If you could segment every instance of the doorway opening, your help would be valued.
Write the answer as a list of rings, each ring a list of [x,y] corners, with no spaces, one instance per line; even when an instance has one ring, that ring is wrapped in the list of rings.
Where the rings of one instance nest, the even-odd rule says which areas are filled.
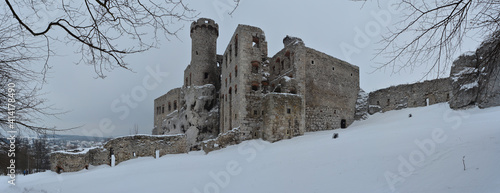
[[[348,126],[346,126],[346,121],[347,120],[343,119],[341,121],[341,128],[344,129]]]

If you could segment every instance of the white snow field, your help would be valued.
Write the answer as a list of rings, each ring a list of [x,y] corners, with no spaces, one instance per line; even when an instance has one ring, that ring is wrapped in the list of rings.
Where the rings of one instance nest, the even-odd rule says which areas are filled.
[[[17,177],[16,186],[8,185],[8,176],[1,176],[0,193],[122,193],[126,192],[143,193],[213,193],[217,192],[240,193],[312,193],[351,192],[355,193],[398,192],[431,193],[435,192],[466,193],[500,192],[500,107],[484,109],[472,109],[457,111],[450,110],[446,103],[426,107],[406,109],[376,114],[363,121],[356,122],[347,129],[307,133],[303,136],[271,143],[260,140],[247,141],[206,155],[202,152],[190,152],[189,154],[169,155],[156,159],[152,157],[140,158],[120,163],[117,167],[103,166],[94,167],[79,172],[58,174],[49,172]],[[334,132],[339,133],[339,138],[331,139]]]

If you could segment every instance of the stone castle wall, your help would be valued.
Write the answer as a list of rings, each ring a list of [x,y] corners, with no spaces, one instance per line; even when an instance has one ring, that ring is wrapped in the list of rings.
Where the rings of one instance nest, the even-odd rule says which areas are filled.
[[[267,58],[267,44],[264,32],[260,28],[244,25],[239,25],[235,31],[223,55],[223,60],[221,68],[220,111],[220,120],[221,134],[238,127],[244,139],[251,139],[256,137],[260,131],[262,118],[261,116],[262,108],[260,102],[262,98],[263,65]],[[258,115],[252,114],[255,110]]]
[[[384,112],[392,110],[396,110],[405,108],[426,106],[449,101],[452,96],[451,78],[444,78],[409,84],[400,85],[378,90],[370,93],[368,99],[368,110],[371,115],[377,112]]]
[[[111,164],[111,152],[113,152],[115,156],[115,164],[137,157],[146,157],[150,156],[154,157],[156,150],[160,150],[160,155],[186,153],[188,152],[188,147],[185,135],[160,135],[156,136],[144,135],[135,135],[116,138],[109,141],[101,148],[88,149],[82,152],[55,152],[50,154],[51,171],[58,171],[59,167],[65,172],[73,172],[82,170],[91,165],[98,165]]]
[[[167,118],[172,116],[173,112],[175,112],[179,110],[179,109],[183,104],[181,93],[181,88],[176,88],[171,90],[164,95],[161,96],[154,100],[155,111],[154,116],[154,127],[156,128],[160,128],[163,121]]]
[[[216,96],[216,89],[214,85],[209,84],[202,86],[194,86],[186,87],[181,89],[181,95],[183,106],[181,106],[177,112],[174,112],[164,119],[159,128],[153,134],[161,135],[182,134],[186,134],[188,144],[192,145],[198,142],[214,138],[219,134],[219,105]]]
[[[303,135],[305,131],[303,114],[302,95],[283,93],[268,93],[264,98],[262,103],[264,112],[263,125],[263,130],[261,138],[267,141],[273,142],[278,141],[284,139],[289,139],[293,137]]]
[[[356,101],[359,90],[359,68],[353,65],[310,48],[307,47],[305,57],[300,59],[304,64],[301,65],[307,66],[305,84],[306,91],[305,95],[306,117],[306,131],[315,131],[348,127],[354,120],[355,109]]]

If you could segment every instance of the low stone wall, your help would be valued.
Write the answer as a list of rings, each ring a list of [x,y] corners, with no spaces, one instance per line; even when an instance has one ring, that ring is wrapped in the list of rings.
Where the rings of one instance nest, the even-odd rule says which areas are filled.
[[[87,153],[81,153],[61,152],[55,152],[57,153],[52,153],[50,156],[51,170],[57,172],[62,172],[60,171],[69,172],[73,172],[78,171],[84,169],[88,166],[89,161]]]
[[[50,158],[51,170],[59,173],[58,169],[65,172],[75,172],[86,168],[90,165],[98,165],[111,164],[111,152],[113,152],[115,156],[115,164],[137,157],[145,157],[150,156],[155,157],[156,150],[159,150],[160,155],[186,153],[188,152],[188,147],[185,135],[180,134],[178,135],[139,135],[119,137],[108,141],[102,148],[86,149],[80,151],[68,152],[69,151],[63,152],[62,151],[51,153]]]
[[[206,153],[224,148],[230,145],[234,145],[238,144],[242,142],[242,135],[243,135],[240,131],[238,127],[234,129],[219,135],[217,138],[204,141],[199,143],[197,146],[201,149]]]
[[[451,78],[444,78],[409,84],[400,85],[378,90],[370,93],[368,99],[368,110],[371,115],[379,111],[386,112],[384,111],[396,110],[411,107],[417,107],[430,105],[449,101],[452,96]]]
[[[160,156],[168,154],[172,154],[187,153],[187,149],[186,136],[182,134],[177,135],[161,135],[157,136],[145,135],[138,135],[121,137],[113,139],[107,142],[104,146],[104,148],[110,151],[113,150],[115,156],[115,160],[116,164],[134,158],[134,152],[136,157],[149,157],[147,156],[155,157],[156,150],[159,150]]]

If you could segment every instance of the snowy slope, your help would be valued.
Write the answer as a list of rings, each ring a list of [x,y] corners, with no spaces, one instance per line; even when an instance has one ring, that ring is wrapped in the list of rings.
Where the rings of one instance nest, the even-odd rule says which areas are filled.
[[[453,111],[448,108],[448,104],[438,104],[427,107],[415,108],[376,114],[364,121],[356,122],[347,129],[309,133],[293,139],[270,143],[260,140],[249,141],[204,155],[200,152],[178,155],[168,155],[156,160],[152,158],[140,158],[120,163],[117,167],[101,166],[78,172],[58,175],[52,172],[48,172],[26,176],[18,176],[17,186],[7,185],[7,177],[0,176],[0,192],[20,193],[25,192],[75,193],[102,192],[110,193],[119,192],[166,192],[179,193],[228,192],[235,193],[256,192],[263,193],[366,192],[500,192],[500,108],[476,109]],[[334,132],[339,132],[339,138],[331,139]],[[464,171],[463,159],[467,167]]]

